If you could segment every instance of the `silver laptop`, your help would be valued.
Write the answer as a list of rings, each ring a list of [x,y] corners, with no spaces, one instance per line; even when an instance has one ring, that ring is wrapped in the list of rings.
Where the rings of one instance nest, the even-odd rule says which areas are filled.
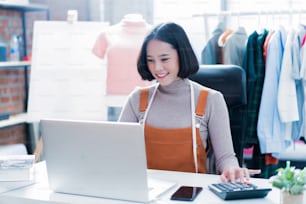
[[[45,119],[40,122],[40,129],[42,134],[44,147],[43,152],[46,162],[49,184],[50,188],[55,192],[83,195],[132,201],[141,202],[149,202],[155,199],[175,185],[175,182],[148,179],[144,137],[143,134],[143,128],[137,123],[129,123],[101,121],[61,120],[51,119]]]

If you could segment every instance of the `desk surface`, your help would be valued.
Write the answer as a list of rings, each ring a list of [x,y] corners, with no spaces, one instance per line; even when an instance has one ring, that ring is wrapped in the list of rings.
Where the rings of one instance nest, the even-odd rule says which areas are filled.
[[[54,204],[96,204],[104,203],[108,204],[121,203],[134,203],[132,202],[122,201],[83,196],[80,196],[56,193],[52,192],[48,187],[45,163],[41,162],[35,165],[35,184],[21,188],[2,193],[0,195],[1,204],[41,204],[51,203]],[[149,176],[153,178],[164,179],[171,181],[175,181],[177,185],[162,195],[160,199],[155,202],[156,204],[175,203],[180,204],[192,202],[172,201],[169,199],[172,193],[181,185],[193,185],[202,186],[204,189],[192,203],[198,204],[203,204],[207,203],[212,204],[221,204],[225,203],[246,204],[258,203],[267,204],[279,204],[279,190],[274,188],[268,195],[268,196],[262,199],[252,199],[228,201],[223,201],[211,192],[208,189],[207,184],[214,183],[221,181],[218,175],[199,174],[165,171],[149,170]],[[251,182],[261,187],[271,187],[271,184],[265,179],[258,179],[252,178]]]

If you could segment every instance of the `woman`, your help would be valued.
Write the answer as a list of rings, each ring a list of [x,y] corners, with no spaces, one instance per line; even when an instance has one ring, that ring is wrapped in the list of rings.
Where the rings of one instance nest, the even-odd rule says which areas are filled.
[[[147,156],[148,168],[153,169],[206,173],[206,153],[208,148],[212,148],[215,156],[217,169],[221,174],[221,180],[225,182],[229,181],[234,183],[238,180],[242,181],[249,178],[249,173],[258,173],[258,170],[249,170],[245,168],[240,168],[234,152],[231,136],[228,112],[225,101],[222,94],[215,90],[208,88],[189,80],[188,77],[198,71],[199,67],[198,61],[187,36],[182,27],[174,23],[164,23],[155,27],[145,39],[142,46],[137,65],[139,73],[144,80],[156,80],[157,83],[145,88],[136,88],[130,95],[119,117],[119,121],[130,122],[139,122],[143,124],[144,128]]]

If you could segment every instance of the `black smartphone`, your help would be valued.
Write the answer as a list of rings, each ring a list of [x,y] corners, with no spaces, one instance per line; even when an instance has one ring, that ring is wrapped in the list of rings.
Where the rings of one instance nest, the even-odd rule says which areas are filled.
[[[172,194],[171,199],[172,200],[190,201],[193,201],[202,190],[203,189],[202,187],[188,186],[180,186],[177,191]]]

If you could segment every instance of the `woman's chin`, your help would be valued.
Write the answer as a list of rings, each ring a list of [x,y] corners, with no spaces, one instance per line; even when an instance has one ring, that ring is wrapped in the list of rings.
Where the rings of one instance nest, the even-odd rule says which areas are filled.
[[[175,81],[179,79],[180,78],[173,79],[169,77],[166,77],[162,78],[157,78],[157,82],[158,81],[160,85],[165,86],[169,85]]]

